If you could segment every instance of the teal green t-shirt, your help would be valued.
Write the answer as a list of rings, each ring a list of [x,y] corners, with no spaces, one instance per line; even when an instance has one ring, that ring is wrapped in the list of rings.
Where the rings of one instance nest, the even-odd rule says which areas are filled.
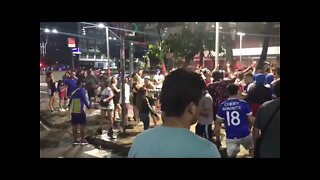
[[[145,131],[138,135],[134,141],[128,155],[129,158],[219,158],[221,157],[216,145],[205,139],[193,133],[189,130],[184,128],[177,128],[162,126],[158,126],[156,127]]]

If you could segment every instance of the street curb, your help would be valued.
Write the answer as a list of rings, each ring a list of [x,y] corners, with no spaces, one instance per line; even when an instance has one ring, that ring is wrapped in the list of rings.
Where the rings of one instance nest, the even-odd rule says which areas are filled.
[[[87,140],[89,144],[93,145],[95,148],[100,149],[109,150],[113,151],[113,153],[123,157],[127,157],[128,155],[128,153],[131,147],[131,145],[118,144],[117,142],[111,141],[106,141],[97,137],[93,136],[87,136],[86,139]]]
[[[40,110],[40,121],[41,121],[46,125],[51,128],[55,128],[60,129],[66,128],[70,126],[71,126],[71,121],[68,116],[59,112],[52,113],[47,110]],[[62,118],[61,117],[66,119],[68,120],[57,122],[56,122],[51,119],[57,118],[57,116],[61,116],[58,118]]]

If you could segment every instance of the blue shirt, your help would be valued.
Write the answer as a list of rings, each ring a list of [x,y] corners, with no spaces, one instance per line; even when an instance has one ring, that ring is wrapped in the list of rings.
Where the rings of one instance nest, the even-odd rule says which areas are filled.
[[[229,139],[236,139],[243,138],[249,135],[250,133],[248,119],[248,115],[252,115],[251,109],[249,105],[246,101],[237,99],[235,98],[230,98],[219,105],[217,116],[216,117],[224,120],[226,131],[226,137]]]
[[[67,87],[68,85],[67,92],[67,96],[69,97],[73,91],[77,89],[77,80],[79,79],[75,78],[66,78],[64,79],[64,83]]]
[[[87,108],[90,108],[88,97],[88,96],[87,92],[85,88],[82,87],[78,89],[80,90],[74,91],[76,92],[72,95],[71,96],[69,106],[70,104],[70,109],[71,113],[84,113],[84,106],[85,104]]]
[[[130,149],[128,156],[130,158],[219,158],[221,157],[216,145],[205,139],[201,137],[196,135],[189,130],[184,128],[177,128],[162,126],[158,126],[156,127],[145,131],[138,135],[134,141]]]

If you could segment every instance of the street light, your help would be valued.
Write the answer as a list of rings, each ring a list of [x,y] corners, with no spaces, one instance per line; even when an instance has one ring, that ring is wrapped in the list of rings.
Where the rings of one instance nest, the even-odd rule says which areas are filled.
[[[98,25],[99,28],[104,28],[106,26],[104,24],[100,23]]]
[[[217,68],[219,64],[219,22],[216,22],[215,28],[216,27],[215,42],[215,55],[216,53],[215,58],[215,68]]]
[[[100,24],[96,25],[84,27],[83,27],[82,31],[83,29],[83,34],[85,34],[85,29],[88,28],[98,27],[99,28],[105,28],[106,30],[106,40],[107,50],[107,54],[108,70],[108,75],[110,78],[110,60],[109,45],[109,40],[112,40],[112,37],[109,37],[109,31],[111,32],[115,35],[120,39],[115,33],[110,30],[109,29],[109,27],[104,25],[105,24],[99,23]],[[116,38],[113,38],[113,40],[116,40]]]
[[[242,38],[245,34],[246,33],[238,32],[237,31],[237,35],[241,36],[240,37],[240,65],[241,65],[242,51]]]
[[[44,57],[46,53],[46,48],[48,40],[48,35],[51,33],[57,34],[59,32],[55,29],[50,30],[49,28],[45,28],[44,31],[46,34],[46,39],[45,43],[40,43],[41,51],[41,53],[43,56]],[[41,37],[41,33],[40,31],[40,35]],[[42,30],[42,28],[39,29]]]

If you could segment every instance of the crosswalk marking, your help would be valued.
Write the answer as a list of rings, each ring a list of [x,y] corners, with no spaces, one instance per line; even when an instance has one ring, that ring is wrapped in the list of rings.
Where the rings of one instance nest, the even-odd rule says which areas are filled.
[[[110,158],[111,156],[111,152],[108,152],[104,150],[96,149],[92,149],[94,150],[90,150],[83,153],[99,158]]]
[[[47,130],[51,130],[46,126],[40,121],[40,125],[41,125]]]

